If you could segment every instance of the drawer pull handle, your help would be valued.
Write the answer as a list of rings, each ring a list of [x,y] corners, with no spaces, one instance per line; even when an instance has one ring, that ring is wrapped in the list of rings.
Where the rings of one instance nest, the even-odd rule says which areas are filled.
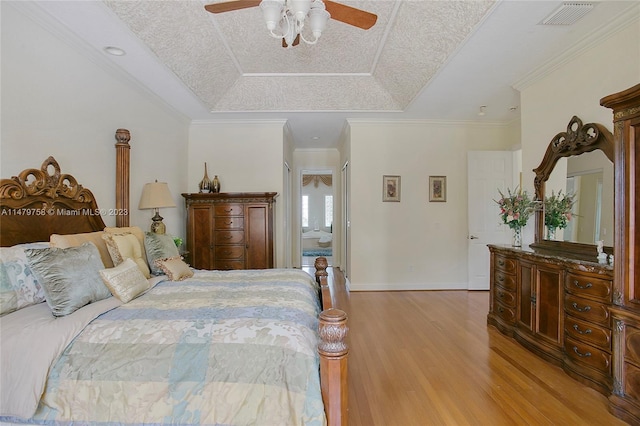
[[[504,308],[502,307],[498,307],[498,311],[499,313],[503,313],[504,312]]]
[[[505,278],[503,277],[505,276],[499,275],[497,278],[499,282],[503,282]]]
[[[226,225],[230,225],[233,224],[233,221],[226,221],[225,223]]]
[[[505,295],[504,292],[500,291],[498,293],[498,297],[500,298],[504,298]]]
[[[581,312],[587,312],[591,310],[591,307],[589,306],[588,305],[583,308],[580,308],[576,302],[574,302],[573,301],[572,306],[576,311]]]
[[[228,209],[223,210],[228,213],[232,212],[234,210],[230,208]]]
[[[576,324],[574,324],[573,327],[575,331],[582,335],[592,334],[592,330],[591,329],[587,329],[584,331],[580,330],[579,326]]]
[[[233,239],[232,238],[232,236],[231,235],[228,235],[224,236],[224,239],[229,240]]]
[[[499,260],[498,262],[499,266],[504,266],[505,264],[504,260]]]
[[[585,286],[581,286],[578,280],[574,280],[574,284],[576,287],[585,290],[583,289],[588,289],[592,287],[593,286],[591,282],[587,283]]]
[[[579,357],[590,357],[591,355],[590,351],[583,354],[579,352],[577,347],[575,346],[574,345],[573,350]]]

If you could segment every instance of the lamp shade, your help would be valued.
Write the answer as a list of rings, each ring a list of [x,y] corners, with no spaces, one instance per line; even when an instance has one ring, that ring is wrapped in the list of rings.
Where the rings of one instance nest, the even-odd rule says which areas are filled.
[[[146,183],[143,189],[139,205],[139,209],[149,209],[171,207],[176,207],[176,205],[169,190],[167,183],[157,181],[153,183]]]

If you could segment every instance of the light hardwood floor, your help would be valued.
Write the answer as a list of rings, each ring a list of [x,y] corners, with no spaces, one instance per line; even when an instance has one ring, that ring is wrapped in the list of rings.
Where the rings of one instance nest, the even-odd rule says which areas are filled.
[[[349,298],[350,353],[349,358],[349,426],[473,425],[625,425],[607,412],[607,398],[565,375],[561,369],[542,360],[486,324],[489,292],[445,291],[407,291],[403,292],[352,292]]]

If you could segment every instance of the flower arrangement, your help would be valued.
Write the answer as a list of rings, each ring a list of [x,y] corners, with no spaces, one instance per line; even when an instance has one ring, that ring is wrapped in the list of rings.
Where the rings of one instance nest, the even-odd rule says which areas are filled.
[[[557,228],[564,229],[572,218],[572,209],[576,201],[575,193],[567,193],[563,195],[560,189],[556,195],[553,190],[550,197],[545,197],[544,204],[544,225],[549,229],[555,229]]]
[[[535,209],[535,204],[530,198],[526,191],[520,191],[518,188],[513,192],[508,188],[506,197],[500,190],[498,191],[501,197],[500,200],[493,200],[500,206],[500,212],[499,214],[502,219],[503,223],[508,225],[512,229],[518,229],[525,226],[529,218]]]

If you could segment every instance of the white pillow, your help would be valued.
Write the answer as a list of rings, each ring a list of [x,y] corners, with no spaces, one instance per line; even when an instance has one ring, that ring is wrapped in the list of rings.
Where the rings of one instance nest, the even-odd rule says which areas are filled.
[[[150,284],[141,271],[138,266],[131,258],[127,258],[122,263],[115,267],[101,270],[99,272],[105,284],[112,294],[124,303],[127,303],[141,294],[149,288]]]
[[[146,278],[150,278],[150,271],[146,259],[143,258],[143,248],[138,239],[134,234],[130,233],[117,234],[105,232],[102,236],[106,243],[110,255],[115,266],[118,265],[128,258],[132,259],[137,265],[145,277]]]

